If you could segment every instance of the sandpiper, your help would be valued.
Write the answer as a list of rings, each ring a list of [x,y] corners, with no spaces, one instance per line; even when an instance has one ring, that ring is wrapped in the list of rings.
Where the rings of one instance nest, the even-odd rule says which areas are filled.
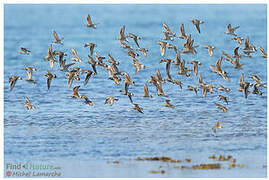
[[[111,107],[114,103],[114,101],[118,101],[119,99],[112,96],[107,96],[105,100],[105,103],[103,104],[109,104]]]
[[[35,84],[38,83],[36,81],[32,79],[32,75],[33,71],[37,71],[37,69],[32,67],[27,67],[23,68],[27,71],[27,78],[25,79],[24,80],[28,82],[31,82]]]
[[[59,38],[55,30],[53,32],[53,36],[54,38],[53,43],[58,44],[64,45],[63,44],[62,40],[65,38]]]
[[[96,67],[97,63],[90,55],[89,55],[88,54],[89,61],[88,62],[92,67],[93,70],[96,75],[97,73]]]
[[[92,75],[96,75],[95,74],[93,71],[89,70],[82,70],[81,73],[82,74],[86,73],[86,76],[84,82],[84,86],[86,86],[86,84],[87,84],[89,80]]]
[[[108,56],[109,58],[106,60],[109,62],[113,65],[113,64],[117,65],[121,64],[113,58],[109,53]]]
[[[261,96],[262,96],[262,92],[258,89],[258,87],[256,83],[253,87],[253,91],[252,92],[253,94],[257,94]]]
[[[173,36],[176,36],[176,34],[172,32],[166,23],[163,23],[164,32],[165,32]]]
[[[159,69],[157,69],[156,72],[156,76],[155,76],[157,81],[161,83],[165,83],[165,81],[161,76]]]
[[[86,26],[92,28],[96,29],[96,27],[99,23],[94,24],[91,19],[90,14],[88,14],[87,18],[87,22]]]
[[[148,88],[146,84],[144,84],[144,94],[141,96],[146,97],[153,98],[151,97],[153,96],[149,95]]]
[[[178,85],[182,90],[182,82],[178,80],[173,80],[172,83]]]
[[[228,98],[222,95],[219,95],[218,98],[220,100],[222,100],[226,102],[228,106]]]
[[[169,49],[173,49],[175,52],[176,54],[178,51],[175,45],[168,43],[167,44],[167,48]]]
[[[212,55],[213,57],[213,50],[215,47],[208,45],[207,45],[203,47],[208,49],[208,52],[211,57]]]
[[[229,25],[228,23],[227,28],[226,34],[229,34],[231,35],[238,36],[233,32],[241,26],[237,26],[233,28],[232,28],[230,23]]]
[[[197,96],[197,88],[194,87],[190,85],[188,85],[187,88],[187,90],[194,91]]]
[[[238,43],[238,44],[242,45],[242,42],[243,38],[239,37],[233,37],[232,40],[236,40]]]
[[[138,48],[137,50],[142,52],[143,56],[146,57],[147,57],[147,54],[148,50],[144,48]]]
[[[135,85],[135,82],[132,80],[131,79],[128,73],[126,72],[122,73],[126,76],[124,77],[123,81],[124,79],[124,83],[126,94],[128,91],[129,85]]]
[[[80,98],[85,100],[84,103],[90,105],[88,106],[93,106],[94,104],[92,101],[88,99],[89,98],[84,95],[81,95]]]
[[[31,51],[23,47],[22,46],[20,51],[17,51],[21,54],[24,54],[29,55]]]
[[[160,45],[160,48],[161,56],[164,56],[165,55],[167,42],[161,41],[159,41],[156,43]]]
[[[123,41],[127,41],[128,43],[127,36],[125,36],[125,26],[124,24],[120,31],[120,37],[119,35],[118,40]]]
[[[173,60],[169,59],[165,58],[167,59],[163,59],[159,62],[161,63],[166,62],[166,72],[168,79],[166,80],[171,81],[172,81],[172,78],[170,74],[170,66],[172,61],[173,63]]]
[[[183,59],[180,64],[179,66],[179,70],[178,74],[181,75],[186,75],[184,76],[188,77],[191,75],[187,72],[190,71],[191,71],[191,70],[185,67],[185,63],[184,59]]]
[[[185,32],[184,25],[185,24],[181,24],[180,27],[180,33],[181,35],[178,37],[182,39],[187,39],[187,36]]]
[[[223,86],[224,85],[219,85],[218,90],[220,90],[226,92],[230,92],[230,89]]]
[[[255,52],[256,51],[256,47],[253,45],[249,43],[249,38],[247,35],[244,42],[245,43],[245,47],[244,45],[243,50],[246,50],[251,52]]]
[[[212,129],[215,134],[216,132],[217,127],[218,128],[222,128],[221,123],[219,120],[216,125],[214,125]]]
[[[250,78],[252,78],[255,82],[257,87],[264,87],[264,84],[260,82],[262,81],[259,80],[261,80],[259,76],[254,74],[250,74]]]
[[[27,110],[35,109],[35,106],[32,105],[28,97],[25,97],[25,106]]]
[[[204,22],[197,19],[193,19],[192,22],[195,26],[199,33],[200,33],[200,24],[203,24]]]
[[[135,73],[140,72],[141,69],[145,69],[147,67],[144,65],[135,58],[132,58],[133,62],[133,66],[135,66]]]
[[[55,60],[55,55],[53,54],[52,45],[51,43],[48,49],[48,54],[44,59],[45,61],[49,61],[51,59]]]
[[[133,109],[139,111],[141,113],[143,113],[143,108],[139,107],[139,105],[138,104],[134,104]]]
[[[80,79],[79,74],[79,72],[70,71],[66,73],[66,76],[68,80],[68,87],[69,89],[72,85],[74,79],[77,81],[81,80]]]
[[[138,40],[141,39],[141,38],[135,35],[136,34],[129,33],[128,37],[132,38],[137,46],[140,47],[138,43]]]
[[[224,106],[220,104],[216,103],[215,104],[217,107],[218,108],[224,112],[225,113],[226,113],[228,109]]]
[[[78,92],[78,90],[80,87],[81,86],[76,86],[72,89],[73,93],[69,95],[73,98],[81,98],[81,97]]]
[[[15,85],[17,81],[18,80],[22,80],[22,78],[18,76],[11,76],[10,78],[9,76],[10,90],[11,92],[15,86]]]
[[[202,64],[198,61],[192,60],[188,62],[191,64],[193,64],[193,71],[195,75],[196,77],[198,73],[198,65]]]
[[[50,88],[51,80],[54,78],[56,78],[56,74],[52,74],[48,69],[47,72],[45,75],[47,78],[47,86],[49,90]]]
[[[98,46],[97,45],[93,43],[86,43],[85,42],[84,47],[90,47],[90,54],[92,57],[94,49],[94,48]]]
[[[65,64],[66,62],[66,60],[59,60],[60,66],[60,70],[63,71],[68,72],[69,71],[68,68],[76,63]]]
[[[170,105],[170,100],[166,99],[165,102],[164,106],[166,107],[173,108],[171,109],[175,108],[175,106],[171,104]]]
[[[73,57],[70,59],[77,62],[82,62],[82,61],[78,56],[76,51],[73,47],[72,49],[72,53]]]

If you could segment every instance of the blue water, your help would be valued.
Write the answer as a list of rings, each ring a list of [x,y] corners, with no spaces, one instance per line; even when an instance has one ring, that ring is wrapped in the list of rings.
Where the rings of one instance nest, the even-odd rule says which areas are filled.
[[[231,40],[232,36],[225,35],[227,23],[241,27],[235,31],[239,36],[244,38],[248,35],[251,43],[267,50],[267,14],[266,5],[156,5],[23,5],[9,4],[4,6],[4,149],[5,163],[49,162],[62,167],[62,177],[266,177],[267,151],[267,89],[262,87],[263,96],[250,94],[247,100],[238,90],[240,74],[244,72],[246,81],[253,82],[249,75],[256,74],[260,76],[262,82],[267,82],[267,63],[258,49],[252,58],[243,57],[240,61],[244,64],[242,69],[234,69],[231,64],[223,59],[222,68],[229,73],[230,83],[210,71],[209,65],[214,65],[223,50],[231,56],[235,47],[239,46],[236,41]],[[56,30],[59,36],[64,38],[64,45],[53,45],[53,50],[61,50],[68,54],[66,62],[71,62],[71,48],[75,48],[79,56],[86,62],[89,49],[83,47],[85,42],[93,42],[97,44],[95,51],[105,57],[109,53],[120,62],[119,70],[128,72],[136,84],[128,89],[134,94],[133,101],[144,109],[144,115],[132,109],[132,105],[127,97],[118,92],[125,87],[122,82],[118,87],[108,78],[108,74],[104,69],[97,67],[98,74],[90,79],[87,85],[83,86],[84,74],[79,82],[74,81],[72,87],[80,85],[79,93],[86,95],[96,104],[92,107],[85,105],[82,100],[69,98],[73,90],[67,87],[67,79],[57,63],[54,69],[50,68],[49,63],[43,60],[53,39],[52,30]],[[164,92],[169,96],[166,98],[157,96],[155,87],[148,83],[150,94],[155,96],[151,99],[143,98],[143,86],[158,69],[165,78],[165,64],[160,64],[161,57],[159,45],[155,43],[163,38],[162,22],[169,25],[170,29],[178,35],[180,23],[184,23],[186,34],[192,34],[194,45],[198,45],[197,54],[180,54],[186,62],[193,59],[202,62],[198,74],[202,74],[204,82],[211,83],[217,87],[221,84],[231,89],[229,93],[218,91],[203,98],[201,88],[197,96],[192,92],[186,90],[188,85],[197,86],[198,79],[192,72],[189,78],[177,74],[177,66],[171,65],[171,76],[183,82],[183,90],[176,85],[166,82],[163,86]],[[151,174],[147,171],[156,169],[159,164],[138,162],[133,160],[138,157],[167,156],[177,159],[191,158],[195,164],[212,162],[207,157],[213,154],[232,155],[240,163],[244,164],[244,168],[227,169],[228,165],[217,171],[167,169],[167,174]],[[124,24],[126,28],[126,33],[133,33],[141,37],[139,44],[149,50],[147,58],[139,55],[138,59],[147,67],[136,74],[132,61],[117,39],[120,29]],[[18,81],[13,91],[9,91],[8,79],[12,74],[26,78],[25,66],[32,66],[39,70],[32,75],[39,84],[31,84],[25,81]],[[219,94],[229,97],[228,113],[222,113],[213,103],[225,104],[217,99]],[[53,80],[49,92],[47,88],[45,75],[47,69],[56,74],[57,78]],[[91,14],[94,23],[100,23],[95,30],[85,27],[87,14]],[[114,96],[120,98],[112,107],[103,104],[106,96]],[[191,22],[194,17],[206,22],[200,26],[202,34],[199,34]],[[27,95],[36,109],[28,112],[23,105]],[[215,46],[214,56],[210,57],[203,46],[209,44]],[[210,130],[218,121],[222,121],[223,128],[214,133]],[[25,47],[31,51],[30,56],[18,54],[20,47]],[[185,40],[177,39],[171,43],[182,49]],[[165,99],[170,99],[175,108],[170,109],[163,106]],[[176,58],[173,50],[167,49],[165,58]],[[83,63],[75,63],[77,67],[92,69],[89,64]],[[116,160],[124,163],[118,166],[105,163]],[[131,38],[129,45],[137,47]],[[243,44],[238,51],[242,53]],[[189,68],[193,67],[189,64],[185,65]]]

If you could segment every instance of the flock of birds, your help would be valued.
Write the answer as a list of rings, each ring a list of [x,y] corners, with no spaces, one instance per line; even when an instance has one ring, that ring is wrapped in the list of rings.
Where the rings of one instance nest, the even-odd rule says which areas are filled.
[[[133,102],[132,95],[134,94],[129,91],[129,86],[136,85],[127,72],[122,72],[118,70],[119,62],[108,53],[108,57],[100,56],[95,50],[97,44],[91,43],[85,43],[84,47],[89,47],[88,63],[92,69],[83,69],[73,66],[77,63],[85,62],[78,55],[75,49],[72,49],[72,63],[66,64],[64,57],[68,55],[62,51],[52,50],[52,44],[49,45],[48,54],[43,60],[48,61],[53,70],[55,62],[59,63],[60,71],[65,72],[68,88],[71,88],[74,80],[80,82],[80,74],[86,74],[84,81],[85,86],[91,77],[97,76],[97,66],[108,72],[108,79],[112,80],[118,86],[122,80],[124,84],[124,89],[119,91],[128,97],[133,105],[133,109],[143,114],[143,108],[139,105]],[[187,78],[191,76],[191,72],[198,77],[198,68],[202,63],[194,59],[187,63],[192,64],[192,68],[187,68],[184,61],[181,57],[181,53],[187,53],[196,54],[198,45],[194,46],[194,41],[191,36],[191,34],[187,35],[184,28],[184,24],[180,24],[180,31],[179,35],[171,31],[168,25],[163,22],[163,39],[157,42],[160,47],[161,56],[165,56],[167,48],[175,51],[175,60],[166,58],[161,59],[160,63],[166,63],[166,72],[167,78],[162,77],[158,69],[155,75],[150,76],[147,82],[156,87],[157,95],[167,97],[161,85],[167,82],[177,85],[182,89],[182,82],[173,78],[170,73],[170,67],[172,62],[179,70],[177,74],[185,76]],[[222,50],[223,56],[219,57],[215,65],[210,65],[210,69],[225,80],[230,81],[226,71],[222,68],[221,64],[224,56],[226,61],[230,62],[234,68],[239,69],[243,67],[239,60],[243,57],[251,57],[251,54],[257,51],[255,46],[250,43],[248,36],[244,39],[236,35],[235,32],[240,26],[233,27],[228,23],[226,34],[232,36],[232,40],[238,41],[239,46],[234,49],[234,55],[229,55]],[[140,47],[139,42],[141,38],[133,33],[125,34],[125,25],[120,30],[119,36],[117,39],[126,51],[127,55],[131,57],[136,74],[142,69],[147,68],[136,58],[140,56],[139,52],[146,58],[149,49]],[[253,82],[244,81],[244,74],[241,73],[238,91],[242,92],[246,99],[251,92],[257,95],[262,95],[260,88],[266,87],[259,76],[254,74],[249,75]],[[202,94],[205,98],[208,93],[212,93],[217,90],[226,92],[230,92],[230,89],[220,85],[216,87],[212,84],[204,83],[200,73],[197,87],[187,85],[187,90],[193,91],[197,94],[198,89],[202,89]],[[84,99],[84,103],[92,107],[95,104],[87,97],[79,93],[80,85],[73,87],[73,93],[69,95],[73,98]],[[33,72],[38,70],[33,67],[25,67],[27,74],[25,81],[36,84],[38,82],[33,79]],[[58,78],[48,70],[44,75],[47,79],[47,88],[50,89],[52,80]],[[13,75],[9,78],[11,92],[15,86],[17,80],[23,80],[20,76]],[[176,37],[186,41],[181,51],[172,43]],[[108,95],[105,99],[105,104],[113,105],[119,99]],[[54,39],[51,43],[63,45],[63,38],[59,38],[55,30],[53,34]],[[193,18],[192,22],[199,33],[201,33],[199,26],[205,22]],[[26,110],[30,110],[36,108],[31,103],[30,99],[26,96],[25,101]],[[88,14],[86,27],[96,29],[98,24],[94,24]],[[143,97],[148,98],[154,97],[149,94],[147,83],[145,83]],[[214,56],[214,46],[207,45],[203,47],[208,49],[209,56]],[[216,107],[225,113],[229,109],[220,103],[215,103]],[[21,46],[20,54],[30,55],[31,51]],[[169,99],[165,99],[164,107],[173,108],[176,107],[171,104]],[[267,58],[267,54],[261,46],[257,46],[263,58]],[[219,94],[218,99],[228,104],[228,97]],[[217,128],[222,128],[220,120],[212,129],[215,133]],[[243,43],[244,40],[243,54],[238,53],[239,48]],[[136,49],[132,47],[129,42],[132,39],[137,47]],[[252,86],[252,91],[249,90]],[[94,53],[95,59],[93,58]]]

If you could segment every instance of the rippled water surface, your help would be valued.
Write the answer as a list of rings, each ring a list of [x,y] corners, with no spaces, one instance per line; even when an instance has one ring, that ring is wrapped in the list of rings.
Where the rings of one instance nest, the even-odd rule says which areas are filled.
[[[5,163],[48,162],[60,166],[64,177],[266,177],[267,125],[267,88],[259,88],[263,93],[262,97],[251,93],[247,99],[238,91],[240,74],[244,73],[246,81],[254,83],[249,74],[258,74],[263,82],[267,82],[266,58],[262,58],[259,49],[251,58],[244,57],[239,61],[244,64],[242,69],[235,69],[228,61],[222,60],[222,67],[228,74],[229,82],[211,71],[208,65],[214,65],[223,50],[231,56],[238,43],[225,34],[227,24],[240,27],[235,33],[244,38],[248,35],[251,43],[267,50],[266,5],[255,5],[250,5],[5,5],[4,11],[4,141]],[[128,72],[135,82],[135,86],[130,85],[129,89],[134,95],[132,100],[143,108],[144,114],[134,110],[128,98],[118,91],[124,88],[123,82],[118,86],[108,79],[108,73],[102,67],[97,67],[98,74],[90,79],[87,85],[83,86],[84,74],[79,82],[74,81],[73,86],[80,85],[79,92],[85,95],[95,103],[93,107],[88,106],[81,100],[71,98],[72,89],[67,87],[67,80],[64,72],[59,71],[59,63],[52,70],[44,58],[53,39],[52,30],[56,30],[59,36],[64,38],[64,45],[53,44],[53,50],[60,50],[67,53],[66,60],[71,63],[71,49],[75,48],[79,55],[86,63],[90,49],[83,47],[85,42],[92,42],[97,44],[95,51],[106,58],[109,53],[120,62],[119,70]],[[163,38],[162,22],[169,25],[170,29],[178,35],[180,23],[184,23],[186,34],[192,34],[194,45],[198,45],[197,54],[180,54],[186,62],[193,59],[202,62],[198,74],[202,74],[205,83],[210,83],[217,87],[221,84],[232,90],[228,93],[217,90],[203,98],[201,88],[197,94],[186,90],[188,85],[197,86],[198,80],[191,71],[191,77],[179,76],[177,66],[171,65],[171,76],[183,82],[183,89],[169,82],[163,83],[163,88],[168,97],[157,96],[155,87],[146,81],[159,69],[165,79],[165,64],[158,63],[162,58],[157,41]],[[138,162],[134,160],[138,157],[167,156],[176,159],[192,158],[193,165],[216,162],[208,159],[211,154],[233,155],[244,167],[229,169],[227,163],[219,170],[186,170],[174,169],[174,164],[166,167],[166,174],[152,174],[148,171],[158,169],[160,164],[152,162]],[[120,29],[124,24],[126,28],[126,33],[133,33],[141,37],[140,46],[148,49],[148,57],[140,55],[138,59],[147,67],[136,74],[130,58],[117,39]],[[32,84],[25,81],[18,81],[13,91],[9,91],[9,84],[8,80],[11,75],[18,75],[26,79],[25,66],[32,66],[38,69],[32,76],[39,84]],[[48,69],[58,76],[53,80],[49,92],[47,88],[45,74]],[[85,27],[87,14],[91,14],[93,22],[100,23],[95,30]],[[106,96],[114,96],[120,98],[112,107],[103,104]],[[194,17],[206,22],[200,26],[202,34],[198,33],[191,21]],[[142,98],[144,82],[148,84],[152,99]],[[23,106],[27,95],[36,109],[28,111]],[[185,41],[178,38],[170,42],[181,50]],[[209,44],[215,47],[213,58],[209,56],[207,50],[203,46]],[[225,105],[229,109],[226,114],[215,107],[215,102]],[[21,46],[31,50],[31,55],[22,55],[18,53]],[[229,105],[217,100],[220,94],[229,97]],[[175,52],[168,48],[164,57],[175,59]],[[163,106],[165,99],[170,99],[175,108],[171,109]],[[222,128],[213,133],[212,128],[218,121],[222,121]],[[82,62],[75,65],[84,69],[91,69],[89,64]],[[120,164],[107,164],[107,161],[120,160]],[[136,49],[135,43],[130,39],[129,44]],[[241,45],[238,53],[243,53]],[[186,67],[191,68],[191,64],[186,63]]]

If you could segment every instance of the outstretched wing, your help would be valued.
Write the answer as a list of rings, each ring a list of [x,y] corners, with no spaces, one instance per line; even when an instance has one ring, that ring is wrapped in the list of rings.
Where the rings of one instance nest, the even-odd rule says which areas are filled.
[[[260,46],[258,46],[259,49],[263,55],[266,55],[266,53],[262,47]]]
[[[92,24],[91,18],[89,13],[87,17],[87,22],[88,24]]]
[[[47,85],[48,89],[50,89],[51,79],[53,78],[49,77],[47,79]]]
[[[185,33],[184,24],[181,24],[180,29],[182,35],[185,36]]]
[[[58,36],[55,30],[53,32],[54,39],[57,41],[59,40]]]
[[[234,31],[240,27],[241,26],[237,26],[231,29],[233,30]]]
[[[166,31],[169,32],[170,30],[167,24],[163,23],[163,26]]]
[[[30,101],[28,97],[26,97],[25,100],[26,104],[30,104]]]
[[[120,33],[120,35],[124,35],[125,29],[125,25],[121,28]]]
[[[74,57],[78,57],[77,54],[76,50],[72,48],[72,54]]]
[[[199,23],[195,23],[196,28],[200,34],[200,30]]]
[[[144,94],[145,96],[149,96],[148,88],[146,84],[144,84]]]

